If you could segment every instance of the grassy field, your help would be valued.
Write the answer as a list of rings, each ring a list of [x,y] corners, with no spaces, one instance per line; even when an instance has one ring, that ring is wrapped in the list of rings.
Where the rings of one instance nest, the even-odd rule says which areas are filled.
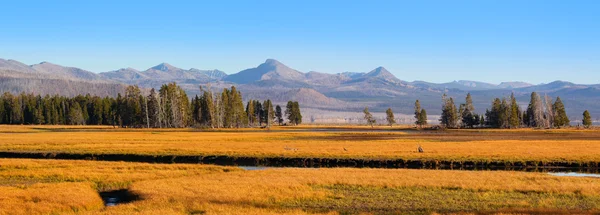
[[[385,159],[414,159],[488,161],[568,161],[578,162],[600,161],[600,132],[596,130],[577,130],[573,129],[545,130],[520,129],[516,130],[495,130],[491,129],[475,130],[419,131],[405,127],[378,127],[374,129],[362,126],[276,127],[269,131],[258,129],[244,129],[240,130],[224,129],[214,132],[192,129],[117,129],[106,126],[69,127],[65,126],[0,126],[0,151],[25,152],[111,153],[163,155],[218,155],[260,157],[342,158]],[[424,148],[425,153],[416,153],[417,144]],[[329,129],[336,131],[322,132]]]
[[[541,173],[490,171],[406,170],[336,168],[332,169],[297,169],[291,168],[248,171],[236,168],[200,165],[127,163],[121,162],[42,160],[14,159],[0,159],[0,214],[51,214],[56,213],[111,214],[362,214],[490,213],[499,212],[510,214],[517,213],[575,213],[589,214],[600,212],[600,182],[594,178],[557,177]],[[125,189],[140,197],[138,201],[105,208],[97,191]]]
[[[92,161],[12,159],[0,159],[0,214],[271,214],[406,214],[459,213],[490,214],[494,213],[517,214],[543,213],[564,214],[576,213],[587,214],[600,213],[600,180],[596,178],[559,177],[546,174],[508,171],[476,171],[336,168],[311,169],[307,168],[275,168],[253,171],[247,171],[239,168],[192,164],[158,164]],[[474,130],[418,131],[408,127],[378,127],[374,129],[362,126],[322,126],[276,127],[269,131],[262,129],[223,129],[210,131],[194,129],[120,129],[104,126],[0,126],[0,151],[27,152],[50,152],[170,155],[219,155],[261,157],[313,157],[328,158],[480,160],[600,161],[600,132],[596,130],[535,130],[529,129],[507,130]],[[126,189],[140,199],[133,202],[106,208],[98,192]],[[425,153],[416,153],[417,144],[423,146]]]

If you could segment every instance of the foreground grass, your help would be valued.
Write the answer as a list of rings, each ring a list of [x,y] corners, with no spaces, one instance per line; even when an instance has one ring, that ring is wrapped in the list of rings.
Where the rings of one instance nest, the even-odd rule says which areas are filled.
[[[173,155],[219,155],[257,157],[345,158],[386,159],[417,159],[487,161],[553,161],[594,162],[600,161],[600,133],[592,130],[535,130],[529,129],[507,130],[479,130],[419,131],[402,128],[391,128],[387,127],[372,129],[378,132],[366,132],[367,127],[353,126],[340,127],[322,126],[316,129],[345,129],[345,132],[307,132],[306,129],[315,129],[315,127],[276,127],[271,132],[257,129],[247,129],[238,131],[226,130],[219,132],[204,132],[192,129],[116,129],[104,126],[0,126],[0,151],[35,152],[49,152],[127,154]],[[417,144],[425,148],[425,153],[416,153]],[[388,129],[400,129],[405,132],[392,131]]]
[[[334,169],[270,169],[255,171],[244,171],[240,169],[201,165],[155,164],[113,162],[10,159],[0,159],[0,214],[45,214],[58,213],[123,214],[355,214],[363,213],[382,214],[477,213],[570,213],[577,212],[585,214],[597,213],[600,209],[600,180],[593,178],[558,177],[540,173],[512,172],[367,169],[338,168]],[[131,203],[105,208],[96,191],[127,188],[142,199]]]

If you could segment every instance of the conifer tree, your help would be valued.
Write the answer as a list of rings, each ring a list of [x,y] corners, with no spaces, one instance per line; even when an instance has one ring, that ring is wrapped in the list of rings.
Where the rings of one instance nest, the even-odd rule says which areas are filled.
[[[264,114],[265,119],[264,120],[268,128],[269,127],[270,127],[275,117],[275,112],[273,109],[273,108],[272,104],[270,100],[267,100],[263,102]]]
[[[213,99],[213,95],[209,88],[208,90],[203,90],[201,87],[201,92],[203,93],[200,99],[201,101],[201,124],[205,126],[213,128],[216,127],[215,107],[214,104]]]
[[[414,113],[415,123],[417,126],[421,126],[420,121],[420,116],[419,116],[421,112],[420,100],[416,100],[414,109]]]
[[[421,128],[426,125],[427,125],[427,113],[425,109],[421,109],[421,111],[419,115],[419,119],[418,121]]]
[[[276,115],[278,125],[282,125],[283,123],[283,119],[282,110],[280,106],[281,105],[277,105],[275,111],[275,117]]]
[[[296,117],[293,109],[294,107],[294,103],[292,101],[288,101],[286,105],[286,107],[285,114],[287,118],[289,123],[293,125],[295,124],[295,119]]]
[[[583,118],[582,123],[585,128],[590,128],[592,125],[592,119],[590,114],[588,110],[585,110],[583,114]]]
[[[300,102],[297,101],[293,102],[293,110],[295,117],[295,124],[298,125],[302,123],[302,116],[299,103]]]
[[[568,126],[570,125],[570,121],[566,113],[566,111],[563,103],[559,96],[553,105],[554,113],[554,126],[557,127],[563,127]]]
[[[247,102],[246,109],[246,113],[248,118],[249,126],[254,126],[254,124],[256,121],[255,112],[254,108],[255,108],[254,100],[250,100]]]
[[[456,128],[457,125],[458,115],[454,101],[452,97],[448,98],[445,93],[443,96],[443,104],[441,117],[440,120],[442,126],[449,128]]]
[[[460,110],[459,108],[459,112],[461,115],[461,119],[463,126],[472,128],[477,124],[479,124],[479,116],[475,117],[476,114],[474,112],[474,107],[472,103],[472,98],[470,93],[468,93],[465,100],[466,102],[463,106],[462,104]]]
[[[519,116],[520,111],[515,97],[513,92],[513,94],[511,94],[510,114],[509,120],[510,128],[518,128],[520,124],[521,120]]]

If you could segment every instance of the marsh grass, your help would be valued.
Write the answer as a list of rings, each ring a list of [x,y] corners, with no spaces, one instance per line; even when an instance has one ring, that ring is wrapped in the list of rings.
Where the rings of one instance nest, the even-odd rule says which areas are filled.
[[[395,187],[360,186],[354,185],[328,185],[315,187],[329,191],[333,193],[325,199],[309,199],[302,201],[285,202],[280,205],[284,207],[296,208],[300,207],[313,212],[329,212],[334,211],[343,214],[358,214],[363,213],[386,214],[424,214],[441,213],[445,214],[452,213],[494,213],[499,211],[508,212],[548,213],[587,212],[600,208],[600,197],[583,195],[578,193],[568,194],[559,194],[540,192],[501,191],[454,188]]]
[[[342,168],[320,169],[278,168],[253,171],[245,171],[237,168],[200,165],[128,163],[118,162],[11,159],[0,159],[0,214],[41,214],[64,213],[115,214],[361,214],[389,214],[404,213],[409,214],[450,213],[454,212],[469,213],[489,213],[499,211],[506,213],[525,212],[539,213],[543,212],[562,213],[577,211],[585,214],[597,212],[600,207],[600,182],[594,178],[580,178],[558,177],[540,173],[492,171],[465,171],[369,169]],[[140,197],[138,201],[107,208],[103,207],[97,191],[124,189]]]
[[[0,133],[0,151],[24,152],[118,154],[171,155],[181,155],[253,157],[335,158],[386,159],[414,159],[464,161],[540,161],[549,162],[556,161],[579,162],[600,162],[600,132],[589,132],[585,130],[534,130],[530,129],[502,130],[485,129],[481,130],[453,130],[447,131],[373,132],[356,131],[336,132],[296,132],[287,128],[280,132],[248,132],[242,131],[196,132],[192,129],[120,129],[106,128],[91,131],[74,127],[58,127],[62,131],[55,131],[53,126],[42,132],[14,132],[26,130],[34,126],[1,126],[0,130],[13,131],[12,133]],[[424,148],[425,153],[416,153],[417,144]],[[292,147],[297,150],[285,150]]]

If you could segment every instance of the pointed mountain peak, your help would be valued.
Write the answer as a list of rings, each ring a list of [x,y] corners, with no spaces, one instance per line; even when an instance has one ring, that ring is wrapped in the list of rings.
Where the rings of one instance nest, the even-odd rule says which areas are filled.
[[[304,74],[285,65],[278,61],[274,59],[268,59],[263,63],[258,66],[259,67],[247,69],[235,74],[229,75],[224,80],[229,81],[242,84],[249,83],[261,80],[279,80],[294,81],[298,81],[303,82]]]
[[[156,70],[162,71],[166,71],[179,70],[179,68],[173,66],[167,63],[162,63],[158,65],[151,68],[151,69]]]
[[[377,77],[392,78],[396,78],[395,76],[386,69],[385,68],[380,66],[371,71],[366,74],[365,75],[369,77]]]
[[[383,67],[380,66],[369,72],[364,75],[364,77],[373,78],[379,78],[388,81],[395,82],[399,82],[400,80],[393,75],[393,74]]]
[[[265,63],[264,64],[276,65],[281,64],[282,64],[282,63],[275,59],[266,59]]]

